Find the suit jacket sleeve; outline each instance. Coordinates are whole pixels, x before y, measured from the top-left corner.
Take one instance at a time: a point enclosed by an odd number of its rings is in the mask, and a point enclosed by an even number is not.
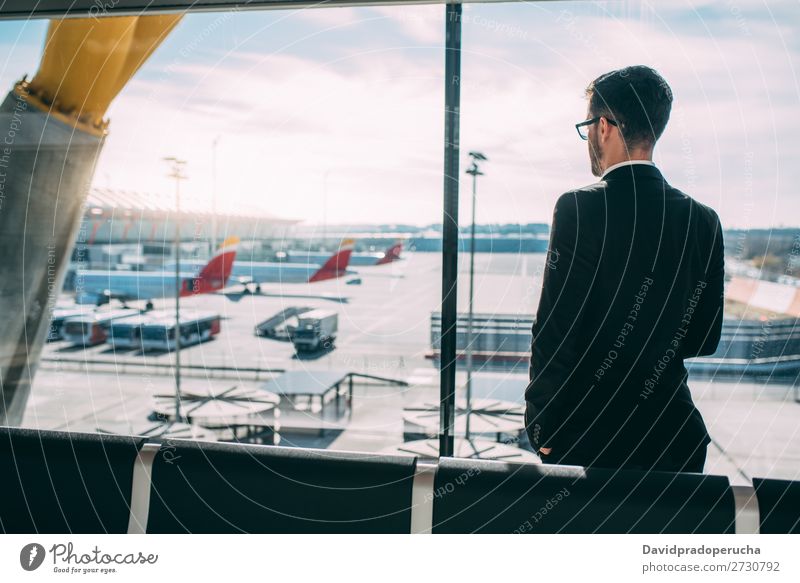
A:
[[[575,368],[583,355],[580,339],[581,321],[590,288],[596,272],[598,249],[590,237],[593,230],[588,218],[581,222],[579,218],[579,205],[576,193],[567,193],[559,198],[554,211],[547,262],[544,269],[542,293],[532,331],[533,335],[529,373],[530,381],[525,394],[527,403],[526,424],[530,440],[535,449],[552,446],[557,440],[558,431],[563,419],[564,404],[568,399],[566,387]]]
[[[723,319],[724,305],[724,248],[722,227],[718,217],[715,212],[713,215],[712,230],[713,243],[704,278],[698,282],[701,291],[699,300],[688,328],[688,333],[683,343],[683,357],[687,358],[711,355],[716,351],[720,338]]]

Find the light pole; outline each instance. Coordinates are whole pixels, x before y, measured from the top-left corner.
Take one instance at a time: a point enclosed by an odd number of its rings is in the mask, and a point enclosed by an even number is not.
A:
[[[322,236],[323,246],[323,250],[327,249],[326,239],[327,237],[327,186],[329,173],[334,169],[329,168],[325,170],[323,180],[323,232]]]
[[[176,320],[175,329],[175,422],[181,422],[180,400],[181,396],[181,379],[180,360],[181,340],[180,317],[180,298],[182,290],[182,284],[180,272],[180,182],[188,177],[183,172],[186,161],[172,157],[168,157],[163,159],[171,166],[167,177],[175,179],[176,188],[175,193],[175,237],[174,241],[175,251],[175,284],[176,288],[175,303],[175,316]]]
[[[483,175],[478,166],[478,162],[488,161],[487,157],[478,151],[472,151],[468,153],[472,160],[471,166],[465,172],[472,176],[472,194],[470,252],[468,315],[466,346],[466,367],[467,371],[466,390],[466,417],[465,438],[470,440],[470,423],[471,411],[473,351],[473,311],[474,289],[474,266],[475,244],[476,197],[477,176]]]
[[[217,245],[217,169],[217,146],[221,136],[217,135],[212,142],[212,200],[211,239],[211,256],[215,253]]]

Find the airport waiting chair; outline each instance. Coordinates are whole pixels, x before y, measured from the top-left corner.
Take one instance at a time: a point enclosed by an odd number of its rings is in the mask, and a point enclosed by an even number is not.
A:
[[[758,500],[760,519],[760,534],[800,534],[800,482],[794,481],[753,478],[753,484]]]
[[[409,457],[357,454],[320,450],[183,441],[162,445],[153,465],[150,504],[147,522],[147,533],[409,533],[412,484],[415,470],[414,459]]]
[[[0,428],[0,531],[7,533],[126,533],[128,528],[133,462],[143,439],[123,436]]]
[[[733,533],[735,528],[735,499],[727,478],[702,474],[626,471],[551,465],[518,464],[464,459],[441,459],[436,479],[436,490],[440,498],[434,508],[434,533]]]
[[[0,432],[0,472],[4,479],[0,504],[0,530],[9,533],[411,533],[748,533],[797,533],[800,529],[800,482],[755,479],[752,486],[731,486],[723,476],[625,471],[447,458],[427,463],[411,457],[180,440],[151,441],[132,437],[2,428]]]

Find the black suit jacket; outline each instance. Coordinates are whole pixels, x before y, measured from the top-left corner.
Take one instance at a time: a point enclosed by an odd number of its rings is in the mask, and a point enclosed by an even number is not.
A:
[[[669,185],[655,166],[636,164],[615,168],[598,183],[561,195],[555,207],[542,293],[533,329],[530,381],[525,393],[527,404],[526,425],[533,448],[552,447],[550,461],[588,466],[672,469],[668,465],[681,457],[689,458],[710,441],[702,418],[692,402],[683,358],[712,354],[718,345],[722,323],[724,270],[722,229],[716,212]]]

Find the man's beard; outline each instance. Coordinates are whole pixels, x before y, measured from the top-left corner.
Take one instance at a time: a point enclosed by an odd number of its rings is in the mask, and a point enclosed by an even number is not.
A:
[[[602,155],[599,143],[590,137],[589,142],[589,154],[592,174],[597,177],[601,177],[602,173],[599,160]]]

